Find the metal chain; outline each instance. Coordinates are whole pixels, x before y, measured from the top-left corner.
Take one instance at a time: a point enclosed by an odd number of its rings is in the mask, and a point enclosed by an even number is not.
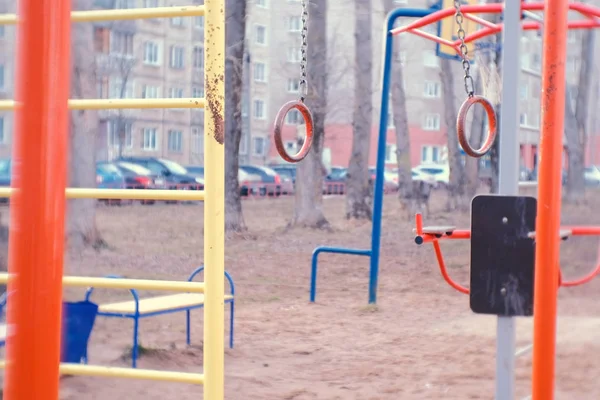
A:
[[[300,65],[301,73],[301,78],[299,82],[300,100],[303,103],[308,93],[307,68],[307,52],[308,46],[307,42],[308,34],[308,20],[309,16],[308,7],[308,0],[302,0],[302,15],[301,50],[301,61]]]
[[[474,93],[474,87],[475,87],[473,79],[470,73],[470,63],[467,56],[468,54],[468,48],[465,42],[466,31],[463,28],[464,17],[461,10],[461,0],[454,0],[455,14],[455,20],[458,26],[457,36],[461,43],[459,47],[461,52],[462,58],[462,64],[465,75],[464,76],[464,83],[465,91],[468,97],[473,97]]]

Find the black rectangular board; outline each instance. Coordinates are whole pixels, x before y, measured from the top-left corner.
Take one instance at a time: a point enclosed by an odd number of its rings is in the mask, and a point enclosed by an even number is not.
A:
[[[535,247],[534,240],[527,235],[535,230],[537,207],[537,200],[533,197],[517,196],[481,195],[473,198],[471,205],[470,296],[470,308],[474,313],[504,316],[533,316]]]

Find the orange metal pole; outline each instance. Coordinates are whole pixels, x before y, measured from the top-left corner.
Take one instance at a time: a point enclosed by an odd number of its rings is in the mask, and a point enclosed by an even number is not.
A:
[[[23,105],[16,112],[17,133],[14,138],[13,159],[13,186],[20,189],[11,200],[11,216],[9,246],[9,271],[16,276],[8,285],[9,295],[7,313],[8,324],[6,385],[4,393],[6,400],[57,400],[59,396],[59,371],[61,328],[62,294],[67,138],[69,116],[67,106],[70,84],[70,0],[19,0],[19,6],[17,90],[16,98]]]
[[[565,74],[568,1],[564,0],[547,0],[545,4],[544,23],[542,86],[542,123],[540,137],[540,155],[536,239],[534,313],[532,400],[552,400],[554,396],[556,326],[559,253],[559,241],[555,238],[560,228],[561,198],[561,171],[563,152],[565,86]]]

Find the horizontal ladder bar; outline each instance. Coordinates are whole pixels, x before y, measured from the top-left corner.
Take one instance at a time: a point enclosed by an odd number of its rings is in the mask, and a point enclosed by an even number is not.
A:
[[[112,289],[128,289],[147,290],[168,291],[183,292],[204,293],[204,282],[174,281],[137,279],[117,278],[88,277],[63,276],[63,285],[70,287],[88,287]],[[0,273],[0,283],[7,283],[10,279],[14,279],[14,275],[6,273]]]
[[[172,109],[183,108],[187,109],[194,108],[205,108],[205,98],[171,98],[143,99],[72,99],[67,102],[70,110],[99,110],[122,109]],[[0,100],[0,111],[8,111],[13,110],[19,105],[13,100]]]
[[[65,193],[67,199],[109,199],[132,200],[163,200],[186,201],[203,201],[205,197],[205,190],[159,190],[137,189],[107,189],[85,188],[66,188]],[[0,187],[0,198],[7,198],[13,196],[17,189],[8,187]]]
[[[167,371],[151,370],[114,367],[96,366],[68,363],[60,363],[60,373],[66,375],[86,376],[109,377],[158,381],[194,384],[204,384],[204,374]],[[6,360],[0,360],[0,369],[5,369],[7,362]]]
[[[202,16],[205,14],[205,6],[173,6],[171,7],[139,8],[129,9],[92,10],[86,11],[75,11],[71,12],[71,18],[72,22],[96,22],[103,21],[126,20],[181,17]],[[18,22],[18,18],[16,14],[0,14],[0,25],[13,25]]]

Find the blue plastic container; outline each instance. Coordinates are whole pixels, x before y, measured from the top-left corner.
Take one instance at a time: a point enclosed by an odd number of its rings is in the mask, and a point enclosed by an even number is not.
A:
[[[79,302],[63,302],[63,324],[61,354],[61,361],[67,363],[76,363],[87,362],[87,349],[88,343],[95,321],[98,311],[98,305],[88,301],[83,301]]]

